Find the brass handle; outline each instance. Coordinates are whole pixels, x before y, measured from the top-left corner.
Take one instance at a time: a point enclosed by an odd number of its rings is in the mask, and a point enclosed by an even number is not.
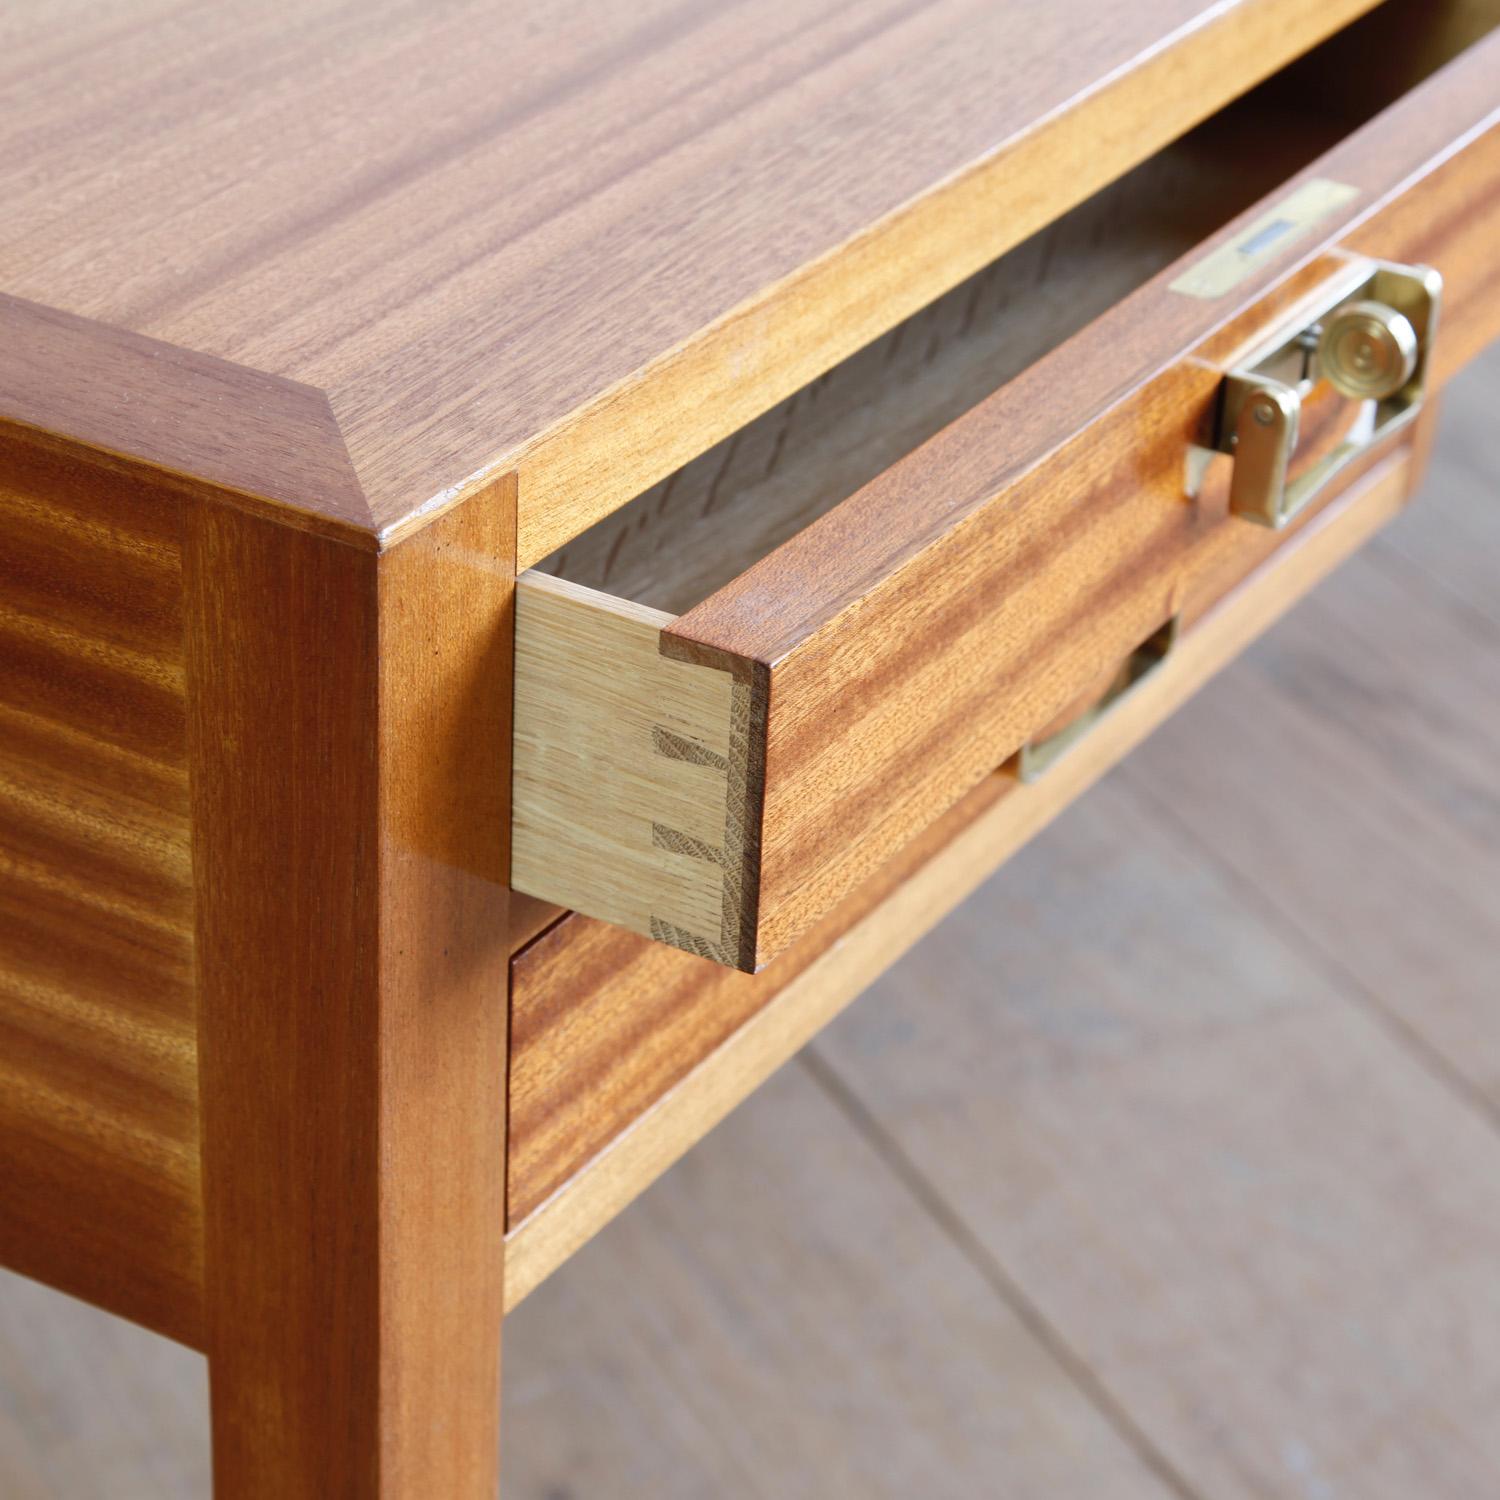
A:
[[[1126,661],[1119,681],[1095,703],[1054,734],[1024,744],[1016,756],[1016,774],[1023,783],[1034,782],[1053,766],[1129,696],[1162,665],[1176,643],[1179,619],[1175,616],[1138,646]]]
[[[1223,383],[1213,447],[1234,457],[1229,508],[1244,519],[1276,529],[1288,524],[1355,457],[1415,417],[1423,403],[1430,352],[1437,326],[1443,280],[1434,269],[1357,259],[1316,304],[1229,370]],[[1342,440],[1331,450],[1295,468],[1304,402],[1322,385],[1353,406]]]

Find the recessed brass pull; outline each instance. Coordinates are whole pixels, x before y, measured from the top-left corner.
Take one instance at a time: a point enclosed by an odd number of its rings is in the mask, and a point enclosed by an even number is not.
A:
[[[1115,684],[1095,703],[1057,732],[1024,744],[1016,756],[1016,774],[1022,782],[1033,782],[1054,765],[1160,666],[1169,654],[1177,639],[1179,618],[1175,616],[1132,651]]]
[[[1338,471],[1376,442],[1415,417],[1423,401],[1430,352],[1437,325],[1442,279],[1435,269],[1359,260],[1315,304],[1225,375],[1213,447],[1235,458],[1230,487],[1230,510],[1255,523],[1279,529],[1300,512]],[[1304,409],[1314,398],[1346,408],[1335,425],[1343,434],[1336,445],[1296,466]]]

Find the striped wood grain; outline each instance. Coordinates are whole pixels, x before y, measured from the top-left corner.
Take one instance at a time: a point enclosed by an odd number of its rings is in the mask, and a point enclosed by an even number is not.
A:
[[[662,655],[703,674],[726,673],[749,694],[733,723],[748,725],[749,745],[728,758],[723,798],[717,774],[686,840],[661,837],[651,802],[633,793],[670,769],[644,727],[654,722],[655,672],[608,670],[601,720],[621,733],[574,732],[563,711],[569,681],[592,682],[609,653],[594,645],[569,662],[565,637],[522,650],[519,733],[542,751],[525,759],[516,783],[516,813],[538,855],[517,865],[521,890],[753,970],[766,963],[1017,747],[1037,734],[1171,616],[1199,608],[1265,554],[1268,538],[1226,516],[1223,458],[1196,489],[1186,475],[1189,450],[1206,439],[1223,370],[1350,263],[1350,249],[1433,263],[1444,273],[1457,350],[1434,362],[1436,384],[1500,326],[1488,246],[1500,220],[1500,138],[1491,83],[1500,41],[1491,37],[1394,105],[1195,252],[1204,256],[1312,177],[1351,185],[1351,199],[1217,300],[1182,296],[1168,270],[660,630]],[[623,514],[603,558],[574,548],[587,576],[623,561],[620,582],[640,581],[646,559],[669,580],[679,528],[672,494],[665,490],[642,510]],[[643,623],[642,606],[576,589],[571,602],[596,612],[600,639]],[[685,856],[701,863],[695,927],[679,921]],[[1031,314],[1031,335],[1067,325],[1066,300]],[[951,396],[940,358],[926,364],[937,408]],[[721,517],[720,554],[734,556],[739,508]],[[520,587],[544,597],[563,585],[530,573]],[[800,485],[772,492],[795,509]],[[543,835],[566,854],[550,868]]]
[[[521,563],[530,563],[796,389],[1372,6],[1373,0],[1169,0],[1108,10],[1069,0],[1039,10],[1030,0],[860,0],[830,9],[781,0],[518,3],[458,0],[422,7],[275,0],[248,6],[60,3],[10,8],[2,22],[7,110],[0,142],[0,191],[7,206],[7,290],[16,319],[71,317],[76,351],[50,365],[45,409],[25,411],[36,366],[11,339],[0,339],[0,411],[152,459],[169,444],[191,473],[349,534],[393,540],[506,471],[519,475]],[[93,377],[133,337],[155,341],[132,363],[145,383],[123,404]],[[301,441],[278,447],[268,408],[294,412]],[[167,424],[157,414],[172,393],[182,397]],[[279,471],[274,495],[253,477]]]
[[[200,1339],[202,1262],[193,973],[193,906],[189,830],[178,506],[143,477],[106,462],[87,463],[40,436],[12,428],[0,433],[0,1180],[0,1262],[191,1343]]]
[[[514,959],[507,1297],[514,1303],[559,1265],[924,932],[1307,590],[1391,518],[1408,494],[1409,460],[1402,455],[1383,466],[1187,633],[1165,666],[1037,784],[1023,787],[1008,775],[992,776],[774,964],[755,976],[739,974],[604,924],[573,916],[548,932]]]
[[[1360,199],[1290,252],[1303,271],[1288,278],[1285,260],[1253,275],[1210,313],[1170,290],[1171,270],[675,622],[662,636],[667,654],[767,678],[766,767],[757,873],[756,957],[766,961],[1059,709],[1094,675],[1162,624],[1178,597],[1244,527],[1215,528],[1204,508],[1184,504],[1183,455],[1208,420],[1219,371],[1242,343],[1272,325],[1274,307],[1333,246],[1436,265],[1445,274],[1447,323],[1459,331],[1432,370],[1438,384],[1500,329],[1492,247],[1500,228],[1500,113],[1493,90],[1500,38],[1490,38],[1310,167],[1306,173],[1359,186]]]

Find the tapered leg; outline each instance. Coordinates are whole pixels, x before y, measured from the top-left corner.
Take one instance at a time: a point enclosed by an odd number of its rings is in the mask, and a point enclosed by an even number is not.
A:
[[[381,554],[202,501],[184,522],[204,1170],[206,1323],[217,1500],[491,1500],[496,1492],[503,1236],[510,613],[513,577],[513,491],[501,484]]]

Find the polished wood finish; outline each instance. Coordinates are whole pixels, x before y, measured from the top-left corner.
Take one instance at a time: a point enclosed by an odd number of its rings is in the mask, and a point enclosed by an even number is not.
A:
[[[190,472],[341,528],[395,537],[502,471],[519,473],[520,558],[532,562],[937,295],[1371,6],[1372,0],[1166,0],[1105,15],[1077,0],[1039,11],[1027,2],[861,5],[814,17],[792,0],[694,7],[592,3],[563,16],[541,3],[499,7],[472,0],[403,13],[333,4],[167,8],[140,0],[125,18],[68,0],[63,7],[23,8],[5,21],[9,105],[0,179],[8,209],[7,294],[77,320],[78,354],[47,389],[80,438],[153,458],[163,441],[192,455]],[[174,435],[156,422],[157,396],[123,406],[93,374],[113,360],[126,334],[214,361],[188,369]],[[282,450],[292,468],[266,487],[281,459],[261,428],[268,387],[306,437]],[[0,339],[0,392],[24,392],[29,362]]]
[[[1484,780],[1500,750],[1495,604],[1494,404],[1500,396],[1500,349],[1446,392],[1437,455],[1421,499],[1017,857],[506,1321],[506,1493],[698,1500],[705,1494],[903,1500],[937,1473],[951,1495],[1129,1495],[1138,1465],[1059,1391],[1008,1314],[1063,1361],[1108,1422],[1185,1469],[1193,1494],[1303,1500],[1315,1478],[1364,1500],[1475,1500],[1500,1462],[1487,1396],[1500,1369],[1500,1330],[1477,1291],[1495,1258],[1500,1145],[1463,1084],[1432,1066],[1443,1051],[1493,1088],[1500,1030],[1489,984],[1500,939],[1500,840],[1486,838]],[[0,1277],[0,1467],[8,1500],[202,1500],[208,1489],[205,1363],[192,1353],[18,1277]],[[1127,1173],[1130,1212],[1101,1219],[1078,1181],[1104,1164]],[[1200,1245],[1204,1201],[1215,1203],[1219,1252],[1162,1275],[1163,1243]],[[1187,1077],[1207,1067],[1224,1091],[1163,1130]],[[1269,1289],[1278,1301],[1226,1329],[1219,1319]],[[1391,1047],[1374,1045],[1383,1005],[1404,1014]],[[1277,1276],[1320,1276],[1341,1270],[1312,1300]],[[1274,760],[1274,795],[1225,795],[1258,783]]]
[[[1169,290],[1173,270],[671,626],[662,639],[667,653],[767,677],[765,779],[760,845],[757,956],[765,960],[1071,698],[1088,676],[1160,626],[1199,567],[1232,539],[1182,502],[1182,454],[1207,421],[1218,379],[1211,348],[1200,348],[1204,307]],[[1487,42],[1309,169],[1309,174],[1361,187],[1359,205],[1291,252],[1296,261],[1341,238],[1409,262],[1423,253],[1446,274],[1446,313],[1476,344],[1500,331],[1500,304],[1487,295],[1500,219],[1500,177],[1482,175],[1495,162],[1493,77],[1500,64],[1500,42]],[[1253,306],[1285,262],[1249,278],[1211,317]],[[1409,242],[1380,223],[1384,202],[1422,231]],[[1452,166],[1452,140],[1483,132]],[[1348,233],[1355,215],[1373,221]]]
[[[732,974],[666,992],[659,1069],[625,1049],[599,1119],[545,1127],[516,1189],[535,1204],[506,1250],[508,964],[541,964],[578,931],[550,886],[509,922],[510,656],[515,560],[533,561],[758,416],[1362,11],[1371,0],[1174,0],[1100,19],[1081,2],[855,6],[811,19],[795,4],[514,10],[184,6],[64,7],[5,18],[6,285],[0,295],[0,543],[0,767],[0,912],[22,915],[0,961],[0,1166],[7,1174],[0,1257],[209,1353],[219,1496],[488,1497],[494,1494],[500,1313],[930,923],[989,857],[1061,807],[1092,761],[1026,799],[980,760],[1070,708],[1168,608],[1194,623],[1187,656],[1095,744],[1103,756],[1229,649],[1212,603],[1270,544],[1227,536],[1213,475],[1198,508],[1162,506],[1165,531],[1218,537],[1183,573],[1140,558],[1113,601],[1070,524],[1150,551],[1168,464],[1194,430],[1175,402],[1205,406],[1216,362],[1332,264],[1333,233],[1240,294],[1249,322],[1140,295],[1006,387],[1049,400],[966,418],[805,528],[722,541],[737,571],[679,617],[610,599],[578,628],[629,620],[655,686],[612,670],[619,634],[594,640],[592,685],[565,660],[520,707],[622,714],[667,799],[630,833],[690,867],[690,900],[620,915],[660,937],[750,970],[824,917],[790,981],[768,980],[705,1030],[696,1007]],[[1366,194],[1333,228],[1357,248],[1419,246],[1448,270],[1467,352],[1499,318],[1485,256],[1495,228],[1490,43],[1329,160]],[[1037,621],[1075,636],[1013,694],[1015,715],[943,731],[974,704],[953,683],[1010,666],[1022,635],[970,652],[979,614],[930,612],[951,640],[937,647],[902,621],[1007,574],[964,551],[989,535],[1032,580]],[[987,370],[998,383],[1084,318],[1036,318],[998,366],[989,334],[931,385],[893,450],[932,436]],[[1368,499],[1317,518],[1270,567],[1283,583],[1379,509]],[[833,773],[819,737],[849,704],[823,674],[869,689],[846,720],[872,754]],[[1087,310],[1200,237],[1177,215]],[[1070,511],[1062,490],[1092,480],[1135,524]],[[1288,138],[1258,161],[1257,184],[1309,153],[1313,138],[1287,121]],[[523,784],[554,775],[556,746],[522,732]],[[1077,452],[1086,419],[1121,442],[1116,470]],[[560,868],[552,815],[516,873]],[[949,489],[921,524],[894,511],[934,478]],[[1041,277],[1066,236],[1056,232],[1014,262]],[[1401,177],[1418,201],[1358,222]],[[1049,571],[1031,530],[1045,526],[1070,560]],[[909,736],[911,777],[873,726]],[[1393,505],[1406,476],[1392,469],[1369,491]],[[844,807],[847,828],[817,823],[822,796]],[[1050,484],[1018,471],[1063,455]],[[886,428],[889,389],[859,416]],[[533,599],[583,597],[533,578]],[[575,1031],[579,1071],[601,1065]],[[1088,596],[1081,620],[1052,595]],[[853,907],[825,916],[867,874]]]
[[[568,914],[564,908],[512,891],[510,896],[509,935],[512,952],[518,951]]]
[[[496,1484],[504,1155],[508,654],[514,490],[500,484],[382,556],[265,521],[207,498],[184,517],[207,1257],[207,1341],[213,1388],[216,1496],[492,1496]]]
[[[177,506],[138,472],[106,461],[85,461],[34,432],[0,432],[0,1075],[0,1262],[191,1343],[200,1337],[202,1268],[188,785]]]
[[[748,970],[762,966],[1009,754],[1039,733],[1171,616],[1215,596],[1213,581],[1245,571],[1264,553],[1267,538],[1226,516],[1226,460],[1219,459],[1194,499],[1185,492],[1186,454],[1210,429],[1222,372],[1304,298],[1347,267],[1347,245],[1408,262],[1426,258],[1447,276],[1446,315],[1465,329],[1458,352],[1434,364],[1433,386],[1500,328],[1500,302],[1490,295],[1491,241],[1500,230],[1500,138],[1492,84],[1500,38],[1484,41],[1197,249],[1201,261],[1313,179],[1346,185],[1350,196],[1227,291],[1206,300],[1180,291],[1181,261],[660,631],[662,654],[737,692],[732,732],[682,746],[653,664],[630,680],[624,654],[600,643],[627,630],[639,646],[644,606],[575,590],[570,603],[595,610],[596,622],[531,642],[529,621],[561,585],[537,573],[524,575],[520,667],[518,733],[532,747],[516,784],[520,889]],[[677,528],[666,493],[614,535],[621,548],[646,529],[667,576]],[[562,712],[570,681],[587,682],[600,675],[606,734]],[[688,776],[662,750],[664,734],[704,783],[705,802],[693,805],[676,784]],[[672,799],[639,793],[670,773]],[[680,898],[695,859],[700,879]]]
[[[1318,107],[1314,89],[1287,98],[1274,78],[1036,233],[986,267],[559,549],[534,569],[676,615],[688,611],[875,478],[1183,256],[1194,251],[1240,212],[1271,193],[1355,128]]]
[[[1237,591],[1188,630],[1168,661],[1039,782],[1024,787],[1008,773],[993,774],[777,961],[755,976],[740,974],[596,921],[576,916],[553,928],[514,960],[507,1297],[515,1303],[620,1210],[756,1085],[819,1030],[893,960],[1302,595],[1395,514],[1408,495],[1412,460],[1405,449],[1307,527]]]
[[[369,513],[327,397],[311,387],[0,292],[0,418],[66,436],[87,449],[129,456],[160,471],[161,489],[175,495],[193,495],[193,478],[218,487],[228,503],[371,548],[376,543]]]

